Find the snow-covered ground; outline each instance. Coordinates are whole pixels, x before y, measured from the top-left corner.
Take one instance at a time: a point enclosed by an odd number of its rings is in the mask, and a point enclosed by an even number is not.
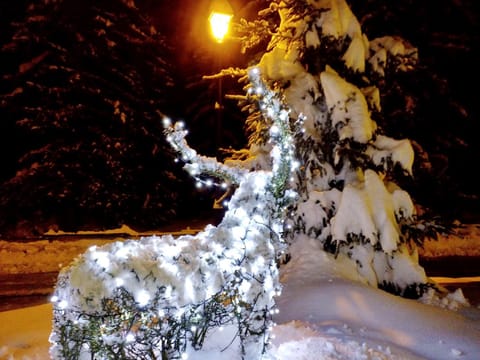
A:
[[[480,360],[480,309],[470,305],[460,289],[441,299],[431,294],[425,296],[419,301],[403,299],[365,285],[356,280],[355,270],[334,261],[309,240],[305,239],[297,243],[296,256],[282,269],[283,294],[276,300],[280,311],[276,319],[275,336],[270,353],[271,359],[428,359],[437,360],[446,359]],[[48,337],[51,329],[52,307],[49,303],[0,313],[0,359],[11,360],[48,359]],[[87,234],[89,239],[68,241],[50,240],[30,242],[13,242],[0,241],[0,274],[25,273],[56,271],[92,245],[100,245],[113,240]],[[421,255],[428,257],[455,255],[480,256],[480,228],[476,225],[468,225],[455,236],[427,242]],[[230,359],[227,351],[222,352],[212,344],[205,344],[212,347],[208,359]],[[139,235],[126,228],[121,228],[118,232]],[[191,228],[178,233],[193,232]]]
[[[102,233],[86,231],[74,233],[56,232],[51,231],[45,234],[50,238],[48,240],[15,242],[0,240],[0,274],[13,274],[47,272],[55,272],[72,261],[74,257],[82,253],[94,244],[98,246],[125,238],[126,234],[132,237],[148,236],[148,233],[139,233],[124,225],[123,227]],[[438,240],[427,240],[423,249],[418,250],[421,256],[428,258],[457,255],[458,256],[480,256],[480,224],[467,224],[458,229],[454,235],[440,236]],[[202,227],[187,228],[177,231],[168,231],[151,233],[157,235],[170,234],[174,235],[191,234],[201,231]],[[70,236],[72,240],[64,240]],[[55,240],[57,236],[61,240]]]

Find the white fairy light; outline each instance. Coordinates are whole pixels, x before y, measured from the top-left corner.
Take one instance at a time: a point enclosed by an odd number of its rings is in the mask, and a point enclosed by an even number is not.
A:
[[[205,293],[207,298],[209,298],[213,296],[214,294],[215,296],[216,291],[214,287],[212,285],[208,285],[206,290]]]
[[[254,67],[250,69],[250,74],[254,76],[260,75],[259,74],[259,69],[256,67]]]
[[[246,229],[242,226],[236,226],[231,229],[232,234],[234,238],[239,239],[243,238],[245,235],[245,233]]]
[[[245,241],[245,249],[250,252],[254,250],[255,248],[255,242],[251,239],[249,239]]]
[[[229,273],[233,266],[230,260],[226,259],[220,259],[218,262],[218,267],[222,273]]]
[[[247,281],[243,280],[240,285],[239,288],[240,292],[243,293],[247,293],[250,289],[252,285],[249,281]]]
[[[130,251],[127,246],[122,246],[116,251],[115,256],[115,257],[119,259],[123,259],[127,258]]]
[[[64,300],[60,300],[62,301],[58,302],[57,306],[61,309],[62,309],[62,310],[67,308],[68,306],[68,301]]]
[[[196,163],[191,163],[193,164],[189,164],[189,167],[188,165],[187,169],[190,174],[190,175],[195,176],[199,174],[200,173],[199,169],[199,165]]]
[[[280,130],[277,125],[272,125],[270,128],[270,134],[273,135],[278,135],[280,131]]]
[[[170,127],[172,124],[172,122],[170,118],[166,117],[165,116],[162,120],[163,126],[166,128]]]
[[[271,107],[267,107],[267,115],[270,119],[271,118],[275,115],[275,112],[273,108]]]
[[[248,222],[249,218],[249,215],[244,208],[239,207],[234,210],[235,212],[236,217],[240,219],[243,223],[246,219]],[[262,179],[258,180],[259,182]],[[255,179],[256,181],[257,181],[257,179]],[[257,186],[257,182],[256,183]]]
[[[165,298],[171,298],[172,296],[173,289],[172,286],[166,286],[164,296],[165,294]]]
[[[135,341],[135,337],[134,334],[130,333],[128,333],[125,339],[125,340],[127,343],[131,343],[131,342]]]
[[[141,289],[142,290],[138,291],[135,297],[136,302],[142,307],[147,305],[150,300],[151,297],[148,291]]]
[[[184,282],[185,292],[185,296],[192,301],[192,302],[196,300],[195,293],[195,291],[191,278],[187,277]]]
[[[262,215],[258,214],[254,214],[252,217],[252,221],[255,223],[259,224],[263,224],[266,223],[266,220]]]
[[[182,323],[181,332],[197,331],[196,326],[188,326],[206,314],[205,302],[216,301],[222,308],[220,318],[223,322],[223,316],[240,317],[243,322],[239,326],[248,327],[253,320],[256,326],[259,320],[257,314],[265,309],[272,309],[271,314],[276,314],[273,298],[279,291],[278,273],[275,261],[283,246],[282,241],[283,223],[280,219],[286,207],[277,205],[286,203],[291,194],[284,189],[291,176],[289,172],[296,166],[291,143],[289,111],[285,109],[280,99],[258,77],[252,84],[248,91],[263,110],[263,116],[269,116],[271,142],[273,149],[270,154],[273,158],[273,170],[253,171],[220,163],[216,159],[202,156],[188,146],[183,121],[173,124],[164,120],[166,138],[187,164],[186,169],[194,176],[205,174],[214,177],[225,190],[229,184],[240,186],[232,196],[228,213],[217,227],[209,227],[199,234],[186,238],[163,237],[148,253],[144,247],[132,254],[123,247],[102,247],[102,251],[93,248],[85,261],[95,262],[97,266],[87,267],[89,276],[98,276],[95,286],[91,309],[116,292],[112,285],[123,286],[126,279],[125,291],[132,296],[137,304],[126,304],[143,307],[139,311],[139,326],[149,325],[144,322],[145,318],[152,318],[150,310],[154,304],[158,304],[157,314],[167,330],[151,341],[168,341],[176,353],[175,357],[188,358],[188,352],[182,353],[183,349],[191,349],[188,345],[183,348],[174,348],[176,339],[165,336],[172,325]],[[116,341],[114,336],[129,341],[147,342],[142,331],[119,335],[109,327],[113,334],[109,341]],[[260,336],[266,339],[270,335],[263,330],[271,327],[272,319],[266,313]],[[214,185],[214,181],[197,178],[197,187]],[[110,267],[113,263],[116,269],[109,272],[101,271],[98,266]],[[124,304],[113,297],[113,302],[123,310]],[[253,67],[250,74],[258,76],[260,71]],[[76,287],[69,284],[62,289],[72,290]],[[208,331],[218,324],[205,326]],[[265,343],[260,339],[257,344],[261,346]],[[57,298],[54,306],[60,308]],[[81,320],[86,323],[91,320]],[[145,289],[139,290],[140,285]]]
[[[97,264],[106,270],[108,270],[110,263],[109,254],[106,252],[102,251],[98,251],[92,250],[93,251],[92,258]]]
[[[183,307],[181,307],[176,309],[175,317],[178,319],[180,319],[184,314],[186,309]]]
[[[210,246],[214,254],[217,255],[222,254],[224,248],[221,244],[214,242],[215,243],[211,243]]]
[[[267,180],[267,177],[265,176],[256,176],[254,180],[255,186],[257,189],[264,188],[266,184]],[[248,216],[246,213],[245,216]]]

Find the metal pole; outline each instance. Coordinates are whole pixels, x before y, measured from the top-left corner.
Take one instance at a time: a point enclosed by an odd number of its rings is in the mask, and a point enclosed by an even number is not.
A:
[[[217,149],[220,148],[221,144],[222,131],[223,113],[223,106],[222,83],[222,79],[223,78],[219,77],[218,86],[218,100],[217,105],[218,103],[217,112],[217,116],[216,137],[216,143]]]
[[[221,75],[218,79],[218,89],[216,107],[215,105],[216,111],[216,117],[215,140],[215,144],[217,152],[221,146],[222,142],[221,137],[222,139],[222,134],[223,112],[223,81]],[[217,63],[217,68],[220,72],[222,68],[221,50],[221,46],[218,46]]]

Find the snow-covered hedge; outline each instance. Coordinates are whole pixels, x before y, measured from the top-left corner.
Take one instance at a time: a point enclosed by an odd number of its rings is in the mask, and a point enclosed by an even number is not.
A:
[[[176,359],[193,350],[199,350],[207,337],[213,337],[222,327],[232,335],[227,343],[218,345],[226,349],[231,341],[236,354],[242,354],[247,359],[259,358],[268,343],[268,329],[274,305],[273,297],[279,290],[275,251],[270,238],[275,237],[264,215],[265,211],[257,201],[262,197],[264,204],[271,202],[264,190],[270,175],[263,173],[250,173],[242,183],[231,201],[231,209],[218,227],[210,226],[197,235],[149,237],[137,241],[131,240],[91,248],[60,273],[54,296],[54,328],[50,339],[53,344],[50,355],[55,359],[130,359]]]

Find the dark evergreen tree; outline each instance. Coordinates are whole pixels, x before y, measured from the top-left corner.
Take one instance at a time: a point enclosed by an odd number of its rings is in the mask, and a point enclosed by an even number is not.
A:
[[[5,163],[13,153],[15,167],[7,167],[0,191],[1,228],[3,233],[23,227],[26,232],[39,233],[54,225],[66,230],[90,227],[115,227],[124,223],[134,227],[155,227],[191,208],[192,182],[174,160],[174,155],[163,136],[162,113],[169,113],[169,97],[174,84],[171,76],[170,51],[165,40],[138,10],[132,1],[66,1],[32,2],[24,18],[14,23],[11,41],[5,42],[1,50],[2,56],[8,58],[10,66],[2,74],[1,112],[2,126],[10,130],[5,134],[13,144],[11,153],[2,154]]]
[[[408,39],[419,51],[419,59],[416,67],[406,73],[397,73],[385,82],[381,90],[384,117],[389,120],[381,122],[384,127],[414,141],[418,152],[414,166],[414,176],[413,181],[403,183],[419,204],[443,216],[469,221],[470,213],[479,214],[479,194],[472,165],[480,154],[480,148],[476,138],[479,128],[476,95],[469,89],[474,88],[478,75],[477,64],[480,59],[479,11],[475,7],[475,1],[469,0],[460,2],[452,0],[428,1],[416,1],[408,0],[388,2],[376,0],[361,1],[351,0],[352,7],[369,39],[387,33]]]

